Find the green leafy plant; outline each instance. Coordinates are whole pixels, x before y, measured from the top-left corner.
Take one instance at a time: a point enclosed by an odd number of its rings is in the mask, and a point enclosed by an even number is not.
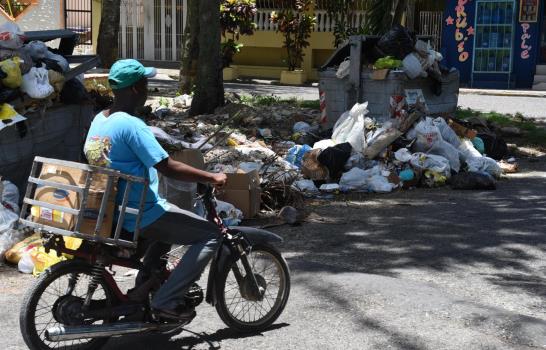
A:
[[[287,50],[288,57],[287,62],[288,70],[292,71],[302,66],[304,54],[304,49],[310,45],[308,40],[316,22],[315,16],[309,14],[313,1],[311,0],[296,0],[284,7],[278,12],[273,11],[271,14],[271,22],[278,25],[277,32],[281,32],[284,37],[284,46]]]
[[[357,1],[353,0],[331,0],[325,2],[325,8],[330,19],[334,21],[334,28],[333,32],[334,38],[334,45],[336,48],[346,41],[350,35],[354,35],[358,33],[359,29],[352,26],[352,21],[357,4]]]
[[[159,101],[159,105],[162,107],[167,108],[171,105],[170,104],[169,100],[163,97],[160,97]]]
[[[254,20],[254,16],[257,11],[255,0],[224,0],[220,6],[220,19],[222,34],[224,40],[221,47],[224,67],[229,67],[233,61],[234,54],[239,53],[244,44],[237,43],[241,35],[252,35],[256,27]]]

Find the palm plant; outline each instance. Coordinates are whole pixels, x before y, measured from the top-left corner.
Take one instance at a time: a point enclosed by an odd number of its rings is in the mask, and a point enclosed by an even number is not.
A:
[[[367,20],[363,29],[366,34],[382,34],[389,30],[394,24],[402,24],[402,20],[404,15],[407,10],[410,0],[393,0],[389,1],[381,0],[368,0],[367,13]]]

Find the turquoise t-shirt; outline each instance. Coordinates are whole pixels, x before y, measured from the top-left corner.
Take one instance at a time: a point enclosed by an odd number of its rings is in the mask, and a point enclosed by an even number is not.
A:
[[[116,112],[107,117],[101,112],[94,119],[89,130],[84,148],[85,154],[89,163],[93,165],[112,168],[126,174],[141,177],[148,177],[149,181],[143,214],[141,220],[140,227],[143,228],[151,224],[167,211],[169,207],[167,201],[159,196],[158,189],[158,177],[155,165],[168,157],[167,153],[159,144],[146,124],[140,119],[123,112]],[[139,184],[133,184],[130,191],[128,201],[128,207],[138,209],[140,201],[143,185]],[[136,225],[136,215],[126,214],[123,225],[124,229],[130,232],[134,232]],[[121,204],[122,198],[126,185],[126,181],[120,181],[118,188],[117,205]]]

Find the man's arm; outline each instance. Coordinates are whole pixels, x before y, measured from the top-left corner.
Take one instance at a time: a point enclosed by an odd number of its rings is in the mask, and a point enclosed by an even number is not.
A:
[[[167,177],[182,181],[192,182],[209,183],[218,186],[224,186],[228,177],[224,174],[218,173],[212,173],[204,171],[174,160],[169,157],[153,166],[162,174]]]

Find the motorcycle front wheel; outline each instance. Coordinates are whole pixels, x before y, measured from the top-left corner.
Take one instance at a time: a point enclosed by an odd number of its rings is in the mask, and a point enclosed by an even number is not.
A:
[[[220,272],[218,280],[215,285],[216,299],[216,309],[220,317],[227,326],[239,332],[258,332],[267,329],[282,313],[287,303],[290,291],[290,272],[286,261],[274,247],[262,244],[253,246],[247,257],[257,283],[263,290],[263,295],[256,297],[251,291],[251,275],[246,273],[241,260],[232,261],[225,266],[224,270]],[[236,275],[240,276],[238,281]]]
[[[21,306],[20,317],[20,327],[23,338],[30,350],[68,349],[75,350],[98,350],[107,342],[109,338],[82,339],[57,342],[49,341],[46,337],[46,329],[61,325],[87,325],[104,323],[104,320],[82,320],[77,316],[81,311],[88,287],[92,277],[92,267],[86,263],[75,260],[68,260],[57,264],[43,272],[26,294]],[[105,281],[101,279],[96,290],[93,294],[92,303],[100,303],[106,305],[113,305],[113,293]]]

